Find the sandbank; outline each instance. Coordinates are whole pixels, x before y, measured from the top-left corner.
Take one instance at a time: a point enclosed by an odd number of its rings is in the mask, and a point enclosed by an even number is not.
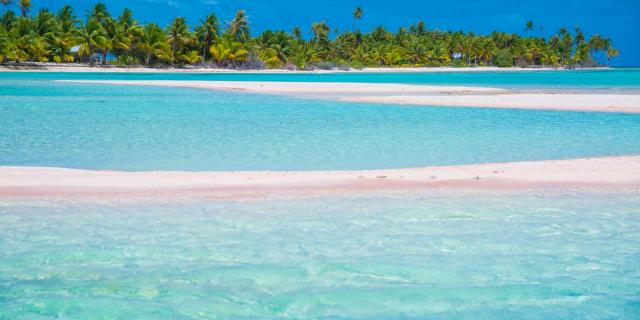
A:
[[[176,87],[180,87],[243,92],[269,94],[297,94],[301,95],[308,94],[395,94],[399,93],[412,94],[450,94],[455,93],[460,94],[483,93],[504,93],[508,91],[500,88],[464,86],[438,86],[383,83],[355,83],[347,82],[343,83],[329,82],[274,82],[266,81],[262,82],[254,81],[204,81],[160,80],[59,80],[56,82],[72,83],[122,85]]]
[[[220,172],[176,172],[166,171],[144,172],[131,172],[32,167],[0,167],[0,197],[60,195],[66,196],[105,195],[115,196],[124,195],[159,194],[171,198],[195,193],[211,196],[236,192],[247,194],[269,192],[277,193],[334,192],[391,189],[444,188],[460,189],[473,188],[485,189],[500,188],[514,189],[572,187],[602,187],[611,186],[640,189],[640,156],[628,156],[480,164],[398,169],[340,171],[288,171]]]
[[[360,96],[342,97],[341,100],[351,102],[360,102],[430,106],[468,107],[551,110],[570,111],[614,112],[623,113],[640,113],[640,95],[632,94],[600,94],[550,93],[499,93],[488,95],[397,95],[375,96]]]
[[[351,102],[358,102],[430,106],[498,108],[604,112],[640,113],[640,94],[589,93],[566,93],[560,92],[526,93],[495,87],[418,85],[383,83],[343,83],[321,82],[267,82],[245,81],[185,81],[163,80],[58,80],[62,82],[75,83],[176,87],[182,87],[268,94],[286,94],[325,98]]]

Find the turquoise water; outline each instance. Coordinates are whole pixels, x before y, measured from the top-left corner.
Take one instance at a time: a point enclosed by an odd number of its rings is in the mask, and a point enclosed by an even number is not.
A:
[[[457,72],[435,73],[363,73],[311,74],[209,74],[195,73],[157,74],[87,73],[58,73],[38,72],[26,74],[22,73],[0,73],[0,79],[44,79],[93,79],[146,80],[211,80],[244,81],[342,82],[406,83],[417,84],[427,84],[485,86],[496,86],[514,88],[559,88],[582,89],[640,89],[640,68],[617,68],[606,70],[573,70],[518,72]]]
[[[640,153],[640,115],[625,114],[464,108],[438,108],[344,103],[277,96],[230,93],[183,88],[165,88],[57,83],[37,76],[30,80],[6,79],[0,73],[0,165],[69,167],[74,168],[131,170],[290,170],[395,168],[504,161],[539,160]]]
[[[157,319],[282,318],[379,319],[384,318],[479,319],[640,319],[640,193],[636,190],[540,189],[521,191],[434,190],[217,201],[116,200],[94,199],[0,198],[0,319]],[[403,75],[220,75],[0,74],[0,165],[40,166],[132,170],[292,170],[393,168],[503,161],[536,160],[640,153],[640,115],[602,113],[491,109],[415,107],[344,103],[277,96],[242,94],[180,88],[161,88],[57,83],[50,80],[62,78],[143,79],[183,79],[404,82],[480,85],[495,84],[523,88],[543,85],[554,88],[623,90],[640,88],[636,70],[615,70],[602,72],[580,71],[563,73]]]
[[[122,319],[307,318],[534,319],[636,319],[640,318],[640,197],[637,192],[600,192],[584,190],[552,190],[538,193],[470,192],[445,193],[437,191],[235,201],[130,203],[97,201],[84,203],[48,200],[5,200],[0,203],[0,319]]]

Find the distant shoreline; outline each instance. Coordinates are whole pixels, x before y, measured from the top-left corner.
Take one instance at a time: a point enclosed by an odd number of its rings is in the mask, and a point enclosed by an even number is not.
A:
[[[608,70],[614,68],[608,67],[576,68],[574,69],[546,67],[535,67],[531,68],[509,67],[504,68],[498,67],[423,67],[391,68],[385,67],[356,69],[352,68],[348,69],[312,70],[308,71],[300,70],[278,69],[230,69],[206,67],[163,68],[149,67],[128,67],[107,65],[107,66],[98,65],[76,64],[33,63],[21,64],[0,65],[0,72],[52,72],[103,73],[167,73],[171,74],[180,73],[240,74],[323,74],[346,73],[431,73],[454,72],[517,72],[579,70]]]

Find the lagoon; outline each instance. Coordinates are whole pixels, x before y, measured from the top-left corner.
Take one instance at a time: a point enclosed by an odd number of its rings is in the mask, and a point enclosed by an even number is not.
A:
[[[183,88],[166,88],[58,83],[30,73],[26,74],[0,74],[0,165],[39,166],[137,171],[158,170],[210,171],[259,170],[328,170],[396,168],[512,161],[557,159],[634,154],[640,153],[640,115],[631,114],[491,109],[419,107],[361,103],[350,103],[279,96],[222,92]],[[101,77],[138,77],[142,75],[94,75]],[[50,79],[67,75],[49,74]],[[604,78],[611,71],[601,71]]]
[[[528,188],[424,188],[295,194],[214,192],[191,198],[172,192],[119,198],[117,193],[19,195],[7,187],[0,195],[0,319],[99,318],[191,319],[204,318],[414,318],[637,319],[640,314],[640,196],[637,185],[560,186],[552,183]],[[58,79],[192,79],[306,81],[417,81],[471,85],[487,84],[530,90],[544,82],[558,90],[636,91],[636,72],[629,78],[614,71],[490,75],[480,74],[422,74],[246,75],[0,73],[0,166],[36,166],[135,171],[306,170],[381,169],[507,161],[563,159],[640,153],[640,114],[469,108],[424,107],[339,102],[321,99],[176,88],[103,85],[53,82]]]

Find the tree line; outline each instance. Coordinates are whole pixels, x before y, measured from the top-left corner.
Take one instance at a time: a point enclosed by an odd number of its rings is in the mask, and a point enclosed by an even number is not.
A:
[[[256,36],[251,37],[249,20],[245,10],[238,10],[232,19],[223,23],[212,13],[207,15],[191,28],[184,17],[177,17],[166,27],[154,23],[142,24],[135,19],[131,10],[125,9],[117,16],[112,16],[103,3],[98,3],[84,14],[84,19],[78,18],[71,6],[67,5],[56,11],[42,9],[32,15],[30,0],[18,0],[16,13],[12,9],[12,0],[0,0],[5,9],[0,21],[0,62],[48,62],[159,66],[205,65],[226,68],[294,68],[300,69],[350,67],[486,66],[510,67],[515,66],[593,66],[607,64],[619,53],[610,39],[595,34],[587,38],[578,26],[571,31],[563,27],[550,37],[536,35],[536,27],[531,20],[526,23],[522,35],[497,31],[484,36],[473,32],[429,30],[422,21],[392,32],[381,26],[367,32],[360,32],[357,26],[364,13],[360,6],[353,11],[353,28],[347,31],[332,30],[325,21],[312,23],[307,38],[299,26],[289,32],[282,30],[267,30]]]

